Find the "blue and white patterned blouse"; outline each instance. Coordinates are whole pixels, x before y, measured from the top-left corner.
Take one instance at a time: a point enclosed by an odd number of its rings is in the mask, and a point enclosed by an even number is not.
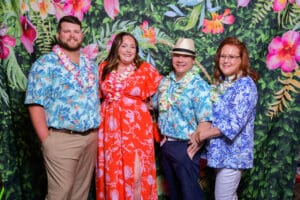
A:
[[[227,88],[225,92],[219,96],[219,100],[213,104],[213,121],[212,126],[218,128],[221,132],[222,136],[215,138],[209,140],[207,157],[208,161],[208,166],[215,168],[245,169],[253,167],[254,130],[254,122],[256,111],[256,106],[258,99],[257,89],[253,80],[248,76],[246,77],[242,77],[233,82],[231,86]]]
[[[98,69],[96,63],[90,61],[90,65],[92,65],[92,72],[95,76],[95,81],[92,87],[86,87],[84,88],[79,85],[73,74],[64,68],[61,61],[55,53],[52,52],[39,58],[33,65],[28,76],[28,80],[29,80],[26,93],[25,104],[38,104],[44,107],[48,127],[54,127],[60,129],[67,129],[81,132],[90,129],[99,127],[100,121],[100,105],[98,91]],[[87,69],[84,57],[81,52],[80,59],[80,65],[72,64],[80,71],[79,78],[83,83],[87,81]]]
[[[210,87],[206,81],[204,81],[197,73],[192,79],[189,83],[185,88],[179,98],[167,111],[159,113],[158,121],[161,132],[161,134],[167,136],[179,139],[189,140],[188,134],[192,133],[196,130],[197,126],[200,121],[212,121],[212,107],[210,99]],[[176,83],[175,73],[170,71],[170,74],[161,81],[158,91],[153,98],[154,107],[158,107],[158,101],[161,97],[160,88],[165,79],[169,77],[171,81],[170,86],[167,91],[170,96],[182,83],[182,79]]]

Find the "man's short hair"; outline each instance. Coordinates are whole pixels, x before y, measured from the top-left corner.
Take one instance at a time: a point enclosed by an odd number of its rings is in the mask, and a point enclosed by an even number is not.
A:
[[[67,22],[79,25],[81,29],[82,27],[81,21],[77,18],[77,17],[69,15],[62,17],[59,21],[57,29],[57,33],[58,32],[61,30],[61,25],[63,22]]]

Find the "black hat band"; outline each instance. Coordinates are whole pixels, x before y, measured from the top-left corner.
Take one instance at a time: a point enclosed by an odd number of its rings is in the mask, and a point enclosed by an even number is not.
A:
[[[175,52],[173,51],[178,51],[185,52],[195,55],[195,52],[187,49],[179,48],[175,48],[171,51]]]

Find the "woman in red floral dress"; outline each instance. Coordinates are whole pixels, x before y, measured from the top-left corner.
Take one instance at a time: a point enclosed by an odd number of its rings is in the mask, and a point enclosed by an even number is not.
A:
[[[134,199],[153,200],[157,199],[156,172],[154,152],[153,130],[152,119],[147,107],[146,99],[155,93],[159,84],[161,77],[156,69],[148,63],[140,60],[138,54],[138,44],[134,36],[126,32],[122,32],[117,35],[114,40],[108,56],[104,62],[100,64],[99,68],[100,72],[100,82],[102,103],[101,108],[102,121],[100,126],[98,144],[98,157],[96,175],[96,191],[97,199],[107,199],[117,200]]]

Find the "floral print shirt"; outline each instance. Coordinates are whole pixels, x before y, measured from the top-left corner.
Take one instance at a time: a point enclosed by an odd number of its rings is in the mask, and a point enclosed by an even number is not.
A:
[[[253,165],[254,131],[254,122],[256,111],[256,106],[258,99],[257,89],[253,80],[248,76],[246,77],[242,77],[233,82],[219,97],[217,101],[213,105],[213,121],[212,126],[218,128],[221,132],[222,136],[215,138],[209,140],[207,157],[208,161],[208,166],[215,168],[223,168],[242,169],[251,168]]]
[[[158,121],[162,136],[163,135],[179,139],[189,140],[188,134],[193,133],[196,129],[199,122],[204,121],[212,121],[212,107],[210,99],[210,87],[207,82],[202,79],[197,73],[184,89],[182,93],[178,99],[167,111],[159,113],[159,117]],[[160,88],[162,87],[164,81],[168,78],[170,78],[170,85],[167,90],[168,93],[171,97],[175,90],[182,84],[182,79],[176,82],[175,74],[173,71],[161,81],[158,91],[153,98],[154,107],[159,107],[158,103],[161,96]]]
[[[43,106],[45,110],[46,118],[48,127],[54,127],[60,129],[67,129],[81,132],[93,128],[99,127],[100,121],[100,104],[98,90],[98,69],[96,63],[90,61],[91,68],[95,78],[94,83],[92,87],[82,87],[75,78],[78,78],[84,83],[88,81],[87,64],[81,52],[80,59],[80,65],[74,64],[75,68],[79,73],[77,77],[76,77],[63,66],[61,61],[55,53],[52,52],[39,58],[33,65],[28,76],[28,80],[29,80],[26,93],[25,104],[37,104]]]

